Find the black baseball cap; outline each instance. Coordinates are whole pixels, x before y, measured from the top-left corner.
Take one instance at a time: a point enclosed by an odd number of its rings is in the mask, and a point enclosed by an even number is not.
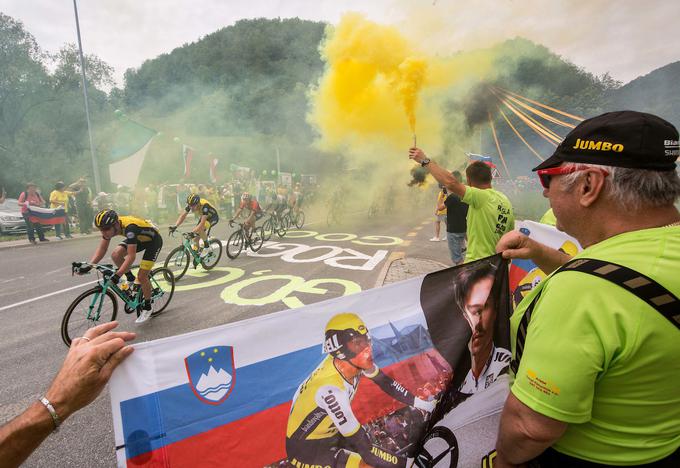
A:
[[[570,132],[558,146],[552,156],[533,169],[533,171],[557,166],[564,162],[595,164],[617,167],[632,168],[660,171],[671,171],[676,169],[676,160],[680,154],[678,131],[671,123],[655,115],[634,111],[617,111],[603,114],[583,121]]]

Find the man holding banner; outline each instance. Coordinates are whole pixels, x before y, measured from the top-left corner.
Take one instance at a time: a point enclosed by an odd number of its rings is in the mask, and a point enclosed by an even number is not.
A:
[[[532,466],[553,467],[637,466],[654,467],[680,467],[680,315],[680,281],[680,214],[673,204],[680,196],[680,183],[675,162],[679,154],[678,133],[673,125],[659,117],[639,112],[625,111],[604,114],[582,122],[567,136],[550,158],[535,168],[556,216],[557,227],[576,238],[585,249],[573,258],[514,232],[503,237],[496,248],[507,258],[532,258],[548,275],[520,304],[511,319],[514,357],[511,366],[516,378],[502,413],[494,467],[518,466],[533,459]]]

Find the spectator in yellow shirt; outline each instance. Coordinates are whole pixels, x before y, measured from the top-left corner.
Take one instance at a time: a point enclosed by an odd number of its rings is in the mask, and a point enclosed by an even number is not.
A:
[[[49,200],[51,208],[57,208],[61,207],[64,208],[66,216],[65,217],[66,220],[64,224],[55,226],[56,236],[59,240],[63,239],[62,235],[62,227],[66,238],[73,238],[70,232],[68,206],[69,204],[69,196],[73,194],[73,192],[66,191],[64,182],[60,181],[55,184],[55,188],[50,194]]]
[[[440,184],[440,190],[438,193],[436,207],[435,212],[434,233],[434,237],[429,240],[434,241],[446,240],[446,238],[444,237],[440,239],[440,235],[441,225],[442,221],[446,226],[447,209],[445,203],[447,196],[448,196],[446,187]]]

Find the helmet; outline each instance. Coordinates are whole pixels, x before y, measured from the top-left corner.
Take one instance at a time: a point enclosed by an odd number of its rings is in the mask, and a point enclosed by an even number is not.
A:
[[[246,200],[251,198],[251,195],[247,192],[243,192],[241,196],[242,201],[243,200]]]
[[[200,201],[200,196],[196,194],[192,193],[187,196],[187,200],[186,200],[188,205],[191,206],[198,204]]]
[[[360,336],[366,336],[368,339],[368,330],[362,319],[357,315],[353,313],[342,313],[334,316],[327,324],[325,331],[325,338],[323,346],[323,352],[328,353],[339,359],[346,360],[353,358],[356,354],[352,352],[347,348],[347,344],[353,339]]]
[[[118,220],[118,214],[113,210],[105,209],[98,212],[94,219],[94,223],[97,228],[108,227],[114,225]]]

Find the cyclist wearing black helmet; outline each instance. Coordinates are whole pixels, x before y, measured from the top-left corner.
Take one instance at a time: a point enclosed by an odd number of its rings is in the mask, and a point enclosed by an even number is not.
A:
[[[335,468],[356,467],[396,468],[406,466],[407,459],[374,446],[352,410],[351,402],[358,388],[362,375],[372,380],[381,390],[400,402],[431,414],[435,406],[436,401],[426,401],[414,395],[379,369],[374,362],[368,330],[361,318],[352,313],[342,313],[334,316],[326,326],[323,352],[329,354],[298,388],[294,396],[286,430],[286,450],[289,463],[296,467],[309,466],[330,466]]]
[[[175,225],[168,228],[172,234],[184,221],[189,213],[192,212],[199,218],[197,224],[192,232],[197,233],[203,241],[204,246],[208,246],[208,237],[212,228],[219,222],[218,210],[209,202],[198,195],[199,194],[192,193],[187,196],[187,205],[178,218]],[[196,251],[200,251],[199,238],[194,239]],[[199,253],[201,257],[206,256],[209,252],[208,248]],[[200,260],[194,258],[194,266],[196,266]]]
[[[133,216],[119,216],[114,210],[104,209],[95,215],[94,224],[102,234],[102,240],[89,261],[90,264],[96,264],[103,258],[107,251],[111,240],[114,236],[121,235],[125,238],[113,251],[111,256],[118,269],[111,279],[116,285],[124,273],[129,281],[133,281],[141,286],[144,300],[136,323],[143,323],[151,317],[151,285],[149,279],[149,274],[154,265],[163,244],[162,238],[156,227],[149,221]],[[143,256],[136,279],[130,271],[136,257],[136,253],[144,250]],[[80,267],[78,272],[82,274],[87,273],[92,267],[88,265]]]

